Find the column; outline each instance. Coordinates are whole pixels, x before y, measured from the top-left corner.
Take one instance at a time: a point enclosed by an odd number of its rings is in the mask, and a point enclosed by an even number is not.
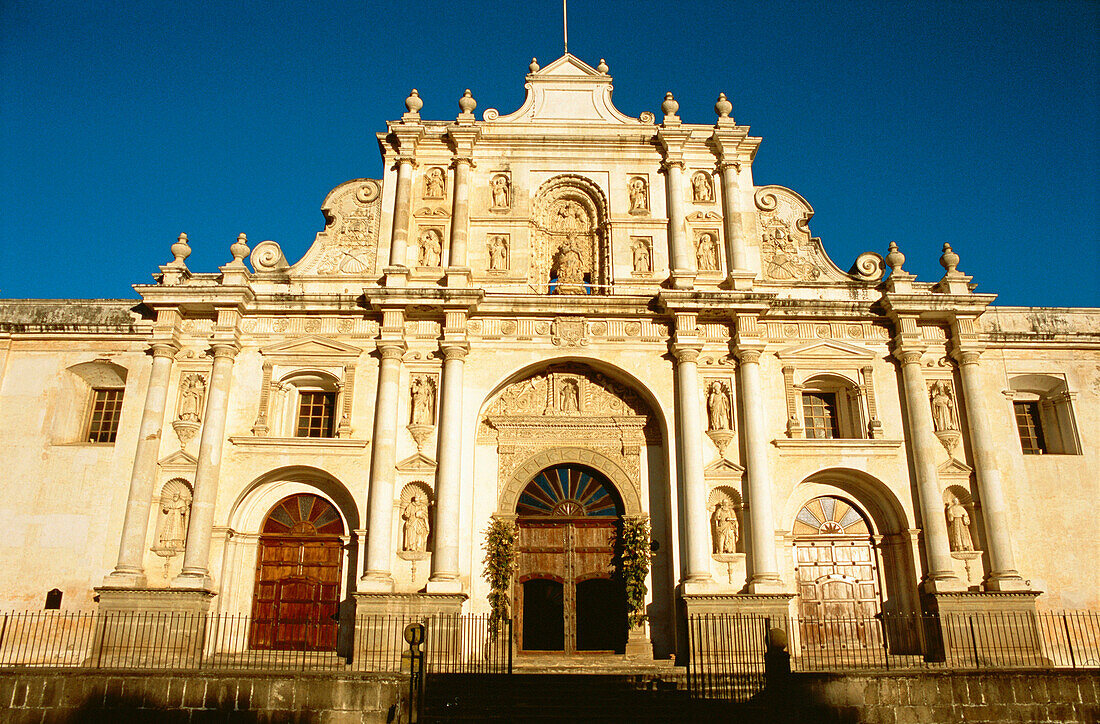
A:
[[[389,266],[402,269],[407,267],[407,243],[411,210],[412,180],[414,160],[411,156],[399,156],[397,160],[397,181],[393,214],[393,221],[389,262]]]
[[[172,583],[173,588],[209,588],[211,584],[209,573],[209,556],[226,423],[234,360],[239,348],[234,344],[214,343],[213,348],[214,358],[202,429],[194,486],[194,491],[182,570]]]
[[[461,593],[459,578],[460,499],[461,490],[462,410],[464,360],[469,348],[465,343],[452,343],[442,345],[444,357],[440,401],[440,421],[438,431],[438,462],[436,480],[435,542],[431,565],[431,573],[427,587],[428,593]]]
[[[170,375],[177,346],[165,343],[152,343],[153,359],[136,448],[116,568],[104,579],[107,586],[143,587],[146,582],[143,566],[144,553],[154,489],[156,470]]]
[[[914,350],[894,352],[901,363],[907,414],[907,430],[913,454],[913,465],[917,485],[928,570],[925,579],[925,590],[930,593],[946,590],[961,590],[966,587],[954,574],[950,552],[946,522],[935,457],[938,443],[933,433],[934,429],[927,389],[920,363],[922,352]]]
[[[986,590],[1028,590],[1027,586],[1016,569],[1009,532],[1010,527],[1000,471],[997,465],[997,451],[982,393],[979,364],[979,353],[975,351],[958,351],[955,356],[959,362],[965,408],[974,458],[977,485],[985,524],[985,538],[991,569],[985,584]]]
[[[695,264],[696,260],[685,233],[685,218],[683,192],[683,177],[684,165],[682,161],[667,161],[665,164],[668,213],[668,228],[670,263],[674,288],[690,289],[693,285],[696,268]]]
[[[454,182],[448,268],[447,269],[447,286],[464,286],[469,274],[467,262],[467,249],[469,218],[469,174],[472,162],[469,157],[455,157],[454,162]]]
[[[721,174],[722,190],[723,225],[729,251],[729,271],[746,271],[748,267],[748,256],[739,209],[739,192],[738,175],[740,171],[740,162],[722,162],[719,166]]]
[[[702,344],[678,342],[673,345],[673,353],[676,357],[676,391],[679,414],[679,437],[677,449],[679,461],[680,483],[683,489],[685,538],[687,545],[683,586],[685,593],[698,592],[690,590],[693,586],[708,587],[713,584],[710,568],[710,522],[707,513],[707,491],[704,477],[702,417],[697,366],[697,360]]]
[[[753,593],[782,593],[783,585],[778,569],[775,543],[775,529],[772,499],[772,485],[768,460],[767,426],[764,410],[763,386],[759,360],[762,354],[759,349],[739,347],[737,353],[739,360],[739,387],[744,413],[743,429],[747,483],[746,487],[752,575],[749,580],[749,590]]]
[[[398,413],[399,378],[405,346],[403,342],[391,341],[384,343],[380,342],[378,347],[381,358],[377,390],[372,445],[366,565],[360,588],[363,592],[390,592],[394,589],[391,569],[392,555],[392,532]]]

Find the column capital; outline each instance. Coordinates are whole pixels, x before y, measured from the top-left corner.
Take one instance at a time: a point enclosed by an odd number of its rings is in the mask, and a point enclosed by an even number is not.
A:
[[[738,345],[734,352],[735,355],[741,364],[759,364],[763,352],[763,348],[752,346],[753,347]]]
[[[903,348],[896,348],[893,353],[896,359],[903,365],[908,365],[915,364],[919,366],[924,351],[907,347]]]
[[[451,161],[451,166],[455,168],[461,165],[464,165],[470,168],[476,168],[476,164],[470,156],[454,156]]]
[[[445,340],[441,343],[440,348],[445,360],[457,359],[462,360],[466,357],[470,349],[469,343],[465,340]]]
[[[376,347],[382,359],[396,359],[400,360],[403,356],[407,346],[404,341],[396,340],[381,340],[376,343]]]
[[[701,342],[674,342],[670,347],[672,353],[676,358],[678,362],[695,362],[700,354],[703,346]]]
[[[727,161],[723,160],[718,162],[717,167],[718,171],[724,171],[727,169],[731,168],[735,169],[738,174],[741,172],[742,165],[741,161],[737,160]]]
[[[394,158],[395,164],[399,166],[402,165],[407,164],[415,169],[419,165],[415,157],[411,155],[399,155]]]
[[[952,352],[952,355],[960,365],[978,365],[980,362],[981,351],[970,349],[957,349]]]
[[[675,159],[665,159],[660,165],[660,169],[663,173],[675,167],[681,171],[685,169],[685,164],[683,160]]]
[[[216,341],[211,344],[211,347],[214,359],[225,358],[233,359],[240,351],[240,345],[234,341]]]
[[[180,348],[179,344],[174,341],[162,340],[150,342],[149,350],[154,358],[161,357],[173,358]]]

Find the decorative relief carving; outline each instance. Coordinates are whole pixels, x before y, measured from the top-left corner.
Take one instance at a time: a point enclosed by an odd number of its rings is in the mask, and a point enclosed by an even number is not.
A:
[[[720,271],[719,251],[717,237],[717,233],[713,231],[704,231],[697,234],[696,241],[696,251],[698,271]]]
[[[445,177],[443,169],[438,167],[432,167],[427,170],[424,176],[424,198],[431,199],[443,199],[445,195]]]
[[[537,335],[544,336],[550,334],[551,328],[551,323],[544,321],[539,321],[534,324],[534,330]]]
[[[641,176],[635,176],[630,179],[628,183],[629,205],[629,212],[632,214],[648,214],[650,208],[649,201],[649,196],[648,183],[646,178]]]
[[[500,330],[502,335],[509,336],[515,335],[517,331],[517,324],[515,320],[502,320],[500,323]]]
[[[641,333],[641,324],[638,322],[629,322],[625,324],[624,329],[626,336],[631,337],[638,337]]]
[[[607,333],[607,323],[602,321],[593,322],[590,328],[592,335],[597,336],[605,336]]]
[[[530,280],[534,286],[564,294],[585,294],[591,291],[588,285],[597,285],[597,291],[607,284],[609,251],[606,236],[607,202],[602,190],[588,178],[574,175],[562,175],[549,180],[540,189],[536,197],[533,217],[535,232],[532,236]],[[551,290],[549,286],[550,280],[557,278],[557,285]]]
[[[574,317],[559,317],[554,320],[551,328],[552,342],[555,346],[585,346],[590,342],[586,337],[586,324],[584,318]]]
[[[305,261],[305,269],[314,269],[320,275],[353,274],[369,274],[373,272],[377,259],[377,245],[381,202],[379,182],[372,180],[362,180],[348,183],[334,189],[326,200],[323,209],[329,222],[325,230],[318,234],[314,247],[319,251],[315,261]],[[256,252],[260,252],[259,245],[254,253],[254,265]],[[278,259],[271,262],[277,265]]]
[[[418,266],[431,268],[440,267],[442,259],[443,237],[442,229],[435,227],[429,227],[420,231],[417,242],[417,260]]]
[[[701,171],[694,174],[691,179],[692,193],[692,200],[697,203],[713,203],[715,199],[714,193],[713,184],[710,174]]]
[[[490,209],[496,211],[507,211],[511,205],[511,192],[509,179],[507,175],[503,174],[495,174],[490,181],[491,201]]]
[[[509,268],[509,250],[510,248],[508,235],[502,234],[495,234],[488,238],[487,245],[490,271],[507,271]]]

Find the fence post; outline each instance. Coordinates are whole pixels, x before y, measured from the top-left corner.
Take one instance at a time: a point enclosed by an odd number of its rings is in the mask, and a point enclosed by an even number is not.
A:
[[[403,636],[410,649],[403,655],[409,658],[410,685],[409,690],[409,704],[408,721],[412,724],[417,724],[423,690],[424,656],[421,646],[425,640],[425,626],[421,623],[411,623],[405,626]]]
[[[1071,667],[1075,669],[1076,667],[1075,660],[1075,656],[1073,648],[1072,639],[1068,625],[1067,614],[1063,612],[1063,623],[1067,638],[1067,643],[1071,661]]]
[[[969,631],[971,640],[974,659],[974,664],[975,668],[980,668],[979,663],[979,658],[978,649],[976,641],[976,636],[974,630],[974,621],[972,616],[967,617]]]

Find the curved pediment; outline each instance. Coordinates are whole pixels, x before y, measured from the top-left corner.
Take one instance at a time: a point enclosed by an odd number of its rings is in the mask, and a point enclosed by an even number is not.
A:
[[[525,87],[527,94],[523,105],[513,113],[501,116],[496,109],[486,109],[483,119],[495,125],[509,123],[533,123],[570,124],[583,123],[640,125],[642,121],[622,113],[612,103],[612,79],[608,74],[590,66],[571,54],[567,53],[552,63],[527,75]]]

